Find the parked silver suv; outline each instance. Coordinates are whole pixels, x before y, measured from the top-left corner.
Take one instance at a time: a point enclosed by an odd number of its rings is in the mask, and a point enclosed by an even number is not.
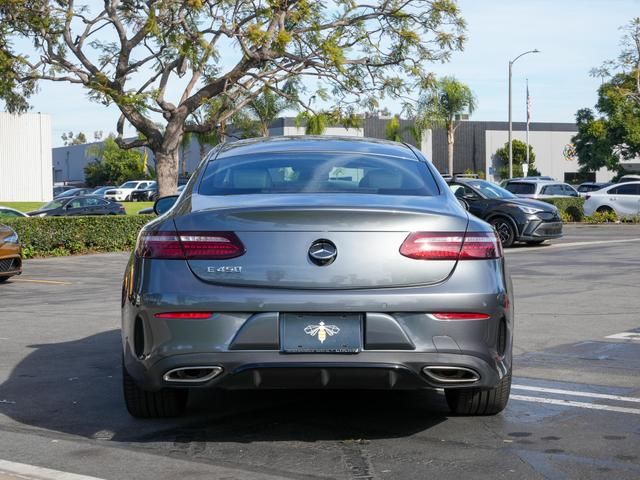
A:
[[[503,188],[520,197],[537,199],[541,198],[564,197],[578,197],[579,194],[574,187],[566,183],[556,181],[542,180],[517,180],[510,180]]]

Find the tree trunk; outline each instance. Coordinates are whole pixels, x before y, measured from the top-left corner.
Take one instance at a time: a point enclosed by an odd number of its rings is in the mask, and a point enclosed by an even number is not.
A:
[[[175,116],[166,126],[161,144],[154,151],[156,162],[156,168],[158,187],[158,198],[170,195],[175,195],[177,190],[179,163],[179,153],[184,134],[183,128],[184,116]]]
[[[260,132],[262,137],[268,137],[269,135],[269,123],[264,121],[260,121]]]
[[[453,166],[454,146],[454,131],[453,124],[449,124],[447,132],[448,146],[448,172],[450,176],[454,174]]]
[[[177,190],[178,168],[179,162],[178,147],[172,150],[174,151],[165,151],[161,150],[154,152],[155,158],[158,187],[158,198],[176,194]]]

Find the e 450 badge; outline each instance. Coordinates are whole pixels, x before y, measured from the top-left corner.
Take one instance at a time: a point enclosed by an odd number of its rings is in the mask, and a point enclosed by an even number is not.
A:
[[[241,273],[242,271],[242,266],[210,266],[206,269],[208,273]]]

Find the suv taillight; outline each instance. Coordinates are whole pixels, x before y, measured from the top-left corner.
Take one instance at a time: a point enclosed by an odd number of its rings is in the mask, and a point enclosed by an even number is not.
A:
[[[137,255],[144,258],[169,259],[204,259],[215,260],[235,258],[245,253],[245,247],[234,232],[198,232],[188,231],[179,233],[159,231],[160,232],[141,232],[136,250]]]
[[[495,232],[414,232],[407,237],[400,248],[400,253],[409,258],[423,260],[465,260],[494,259],[502,257],[502,246]]]

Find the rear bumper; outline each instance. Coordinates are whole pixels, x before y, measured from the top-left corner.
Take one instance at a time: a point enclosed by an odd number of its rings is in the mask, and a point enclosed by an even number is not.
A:
[[[441,284],[422,287],[321,291],[227,287],[201,282],[189,271],[186,262],[162,261],[143,262],[133,257],[124,282],[122,328],[124,359],[127,370],[141,387],[151,391],[170,386],[186,386],[162,378],[169,370],[185,367],[222,367],[222,373],[210,381],[189,383],[189,387],[215,387],[231,389],[280,388],[430,389],[444,386],[431,380],[422,370],[424,366],[456,366],[471,369],[480,378],[471,384],[445,386],[451,388],[466,386],[491,388],[510,370],[513,329],[513,309],[511,299],[511,286],[502,261],[477,261],[461,263],[449,279]],[[282,312],[359,312],[362,319],[362,349],[356,354],[329,353],[283,353],[281,338]],[[463,321],[438,321],[427,312],[466,311],[486,313],[490,319]],[[182,320],[155,318],[155,313],[183,310],[215,312],[212,317],[205,320]],[[503,344],[499,344],[501,327],[505,329]]]
[[[503,359],[494,364],[470,355],[438,353],[398,352],[362,352],[351,355],[284,355],[277,352],[227,352],[221,353],[186,354],[166,358],[148,366],[125,354],[125,364],[129,373],[143,389],[151,390],[172,387],[239,389],[341,389],[408,390],[473,387],[488,388],[494,387],[509,370],[510,364]],[[443,384],[435,381],[423,372],[423,367],[428,366],[457,366],[471,369],[478,374],[479,380],[470,384]],[[218,366],[223,368],[222,373],[210,380],[201,383],[195,382],[187,384],[163,380],[164,374],[173,369],[192,366]]]

